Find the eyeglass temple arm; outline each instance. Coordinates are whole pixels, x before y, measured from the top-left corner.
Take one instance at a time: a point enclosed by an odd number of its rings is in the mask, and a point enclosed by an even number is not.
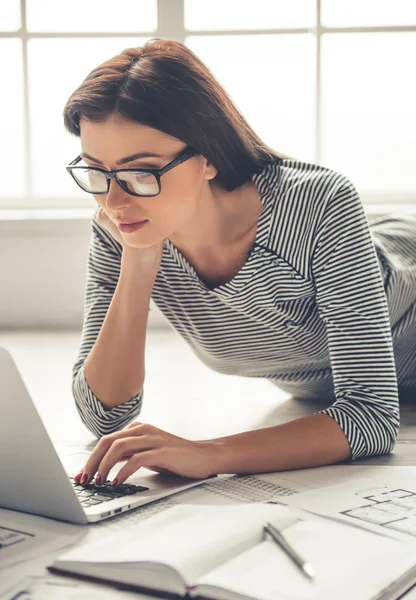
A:
[[[69,163],[69,166],[71,166],[75,165],[82,160],[82,158],[79,154],[74,160]]]
[[[181,164],[186,160],[194,155],[199,153],[198,151],[191,147],[189,147],[183,154],[175,159],[169,164],[159,170],[159,176],[163,175],[164,173]]]

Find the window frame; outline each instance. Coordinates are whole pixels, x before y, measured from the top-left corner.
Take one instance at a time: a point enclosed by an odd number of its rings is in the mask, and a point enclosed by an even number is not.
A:
[[[28,32],[26,24],[26,0],[20,0],[21,26],[17,31],[0,31],[0,38],[16,38],[21,40],[22,47],[24,126],[24,146],[26,150],[23,157],[23,164],[27,174],[24,191],[22,197],[0,197],[0,211],[7,212],[17,208],[29,211],[42,211],[52,209],[91,211],[91,200],[69,195],[62,196],[57,199],[48,197],[40,198],[33,195],[31,134],[30,127],[30,104],[28,80],[28,42],[34,38],[50,39],[66,37],[73,38],[130,37],[140,35],[162,38],[174,39],[185,44],[188,36],[238,35],[283,34],[304,33],[313,34],[316,46],[315,85],[315,113],[314,117],[315,143],[315,162],[321,165],[322,149],[321,131],[322,109],[321,86],[321,74],[322,54],[321,50],[322,36],[327,33],[340,33],[344,34],[360,32],[365,33],[390,32],[416,32],[416,25],[394,26],[336,27],[323,26],[321,16],[321,0],[315,0],[316,26],[309,27],[277,29],[201,30],[186,30],[184,20],[185,0],[157,0],[157,28],[154,32],[128,31],[122,33],[101,32],[62,33],[58,32]],[[414,193],[400,194],[361,193],[362,202],[371,208],[371,205],[384,206],[390,204],[396,206],[410,206],[416,203],[416,189]]]

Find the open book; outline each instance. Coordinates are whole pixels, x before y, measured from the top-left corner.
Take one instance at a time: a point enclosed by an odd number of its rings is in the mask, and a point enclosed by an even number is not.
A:
[[[297,599],[342,600],[387,600],[397,598],[416,581],[416,557],[415,546],[360,529],[310,515],[298,519],[290,509],[279,505],[254,503],[235,505],[177,505],[103,541],[73,549],[60,556],[48,569],[53,572],[74,574],[138,591],[151,591],[162,596],[198,596],[218,600],[293,600]],[[268,521],[277,526],[299,554],[316,569],[316,581],[308,580],[281,548],[263,535],[263,527]]]

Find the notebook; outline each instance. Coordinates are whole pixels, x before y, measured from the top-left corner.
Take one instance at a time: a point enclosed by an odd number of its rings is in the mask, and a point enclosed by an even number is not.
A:
[[[290,509],[281,505],[253,503],[234,505],[177,505],[108,539],[66,551],[48,568],[51,572],[69,574],[164,597],[200,596],[214,600],[294,600],[298,599],[341,600],[391,600],[397,598],[416,582],[416,555],[414,546],[367,531],[304,513],[301,518]],[[268,521],[277,526],[300,555],[314,567],[317,573],[314,581],[307,579],[282,549],[272,541],[264,538],[263,526]]]

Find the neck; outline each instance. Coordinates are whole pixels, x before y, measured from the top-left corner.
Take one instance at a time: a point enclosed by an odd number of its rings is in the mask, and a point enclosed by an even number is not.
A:
[[[176,231],[170,237],[171,242],[189,256],[194,255],[200,255],[206,252],[212,253],[217,251],[222,254],[225,250],[230,249],[242,242],[256,230],[259,216],[262,209],[262,203],[255,185],[251,179],[231,192],[217,186],[211,181],[199,199],[196,210],[192,217],[181,231]]]

